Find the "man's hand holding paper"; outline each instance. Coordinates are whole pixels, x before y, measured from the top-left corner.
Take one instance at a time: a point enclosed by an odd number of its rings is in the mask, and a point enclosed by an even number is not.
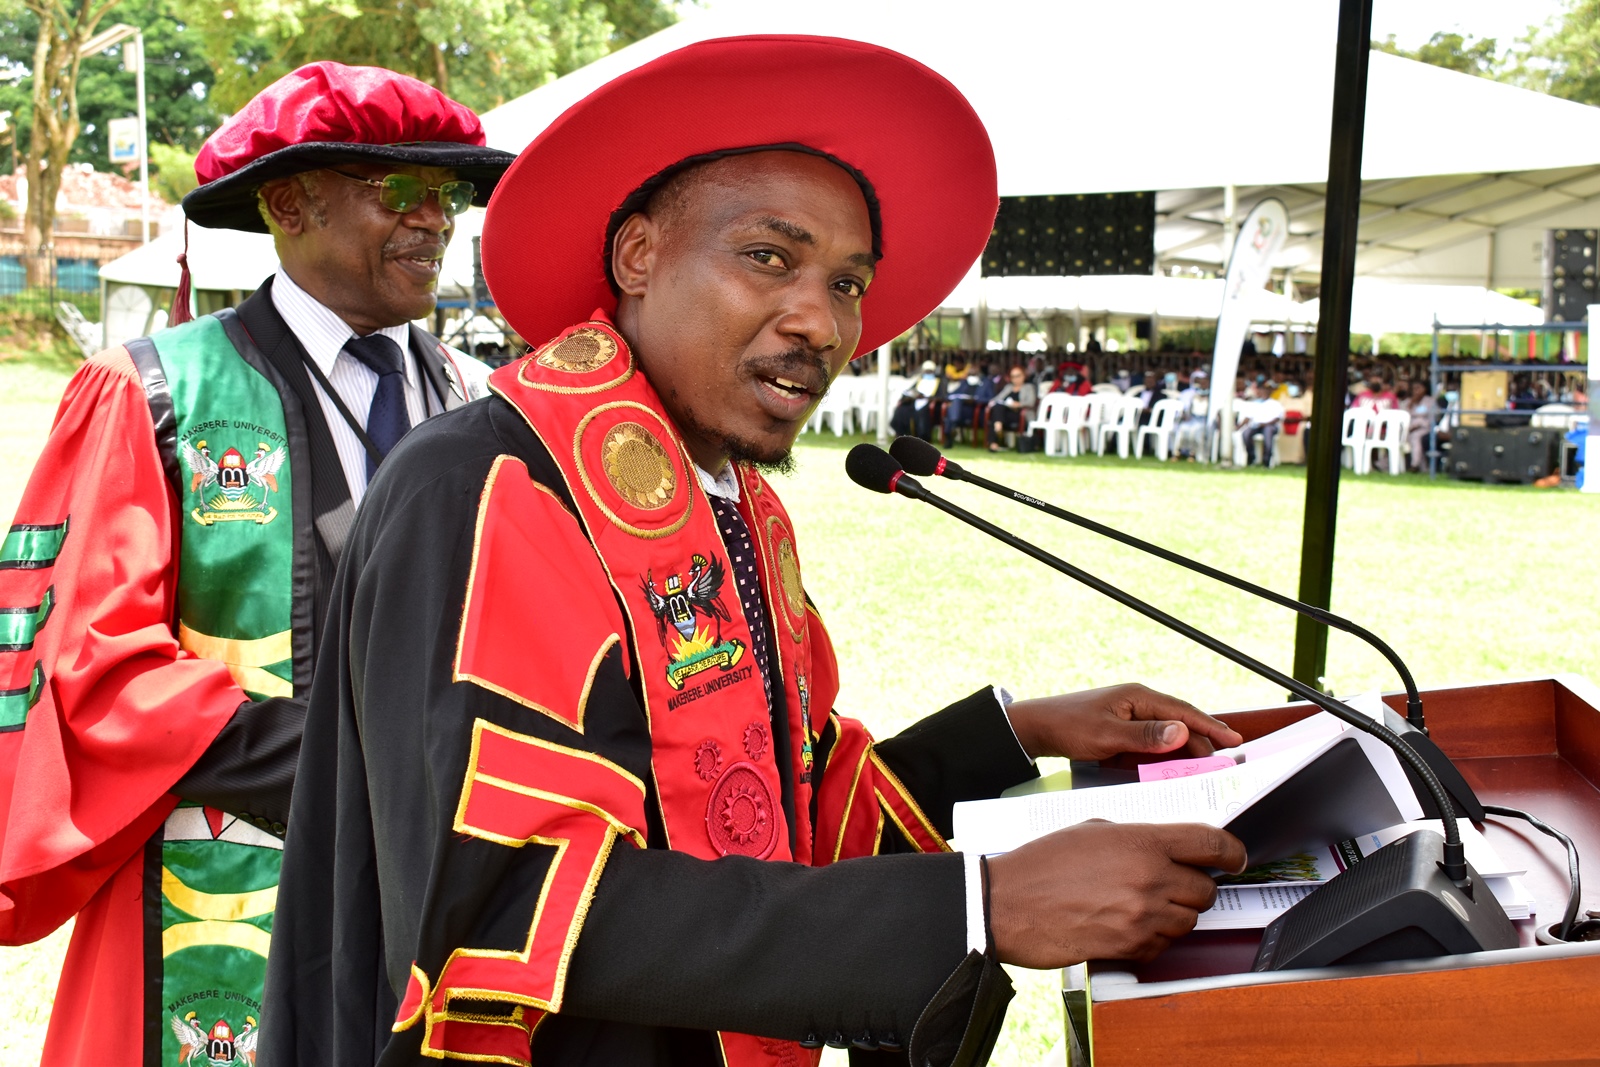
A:
[[[1244,739],[1229,727],[1185,701],[1132,683],[1012,703],[1006,711],[1021,744],[1031,757],[1053,756],[1085,761],[1105,759],[1124,753],[1172,754],[1176,757],[1209,756],[1215,749],[1240,745]]]

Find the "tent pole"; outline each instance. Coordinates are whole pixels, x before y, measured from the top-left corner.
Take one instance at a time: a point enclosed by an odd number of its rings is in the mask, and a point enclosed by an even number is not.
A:
[[[1306,499],[1303,523],[1299,599],[1326,609],[1331,603],[1341,452],[1340,441],[1347,382],[1351,306],[1361,194],[1361,164],[1372,23],[1372,0],[1340,0],[1325,211],[1320,306],[1314,374],[1315,388],[1307,453]],[[1302,616],[1297,621],[1293,677],[1307,684],[1324,689],[1328,636],[1327,627]]]

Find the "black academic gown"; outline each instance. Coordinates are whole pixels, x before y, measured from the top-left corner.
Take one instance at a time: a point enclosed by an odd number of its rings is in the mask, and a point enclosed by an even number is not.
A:
[[[650,783],[651,741],[640,702],[613,646],[594,678],[582,734],[485,688],[451,678],[481,492],[496,456],[519,457],[535,479],[565,497],[558,468],[516,411],[496,396],[432,420],[406,437],[371,485],[341,563],[305,729],[269,962],[258,1067],[421,1063],[422,1026],[392,1032],[413,961],[433,975],[455,946],[522,950],[553,849],[538,845],[510,848],[451,832],[476,718],[564,746],[591,750]],[[855,1043],[867,1061],[947,1064],[987,1055],[1011,989],[994,960],[966,950],[963,858],[956,854],[881,855],[818,867],[737,857],[708,861],[663,849],[653,790],[646,798],[651,848],[613,848],[572,954],[562,1009],[544,1019],[531,1042],[533,1063],[664,1065],[718,1064],[713,1030],[727,1030],[802,1041]],[[876,747],[945,836],[957,800],[987,797],[1034,774],[990,690],[984,689]],[[911,850],[888,829],[882,851]],[[816,774],[830,773],[825,743],[818,748]],[[560,611],[559,604],[529,604],[528,611]],[[562,650],[529,648],[529,656],[560,655]],[[864,1051],[885,1043],[900,1052]]]

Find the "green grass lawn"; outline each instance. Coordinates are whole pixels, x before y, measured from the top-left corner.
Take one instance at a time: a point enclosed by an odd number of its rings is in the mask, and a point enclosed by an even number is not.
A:
[[[851,440],[806,436],[795,476],[778,483],[799,531],[806,586],[831,628],[842,667],[840,708],[887,734],[982,685],[1001,681],[1021,696],[1140,680],[1214,710],[1278,701],[1283,695],[1273,687],[962,525],[910,500],[874,496],[847,481],[841,465]],[[1361,621],[1393,644],[1425,687],[1569,671],[1600,677],[1600,561],[1592,549],[1600,500],[1574,493],[1375,475],[1343,480],[1333,609]],[[1226,471],[1153,461],[1001,457],[958,449],[953,456],[977,472],[1277,589],[1295,592],[1304,479],[1301,469]],[[1290,615],[969,487],[941,481],[934,489],[1286,671],[1292,661],[1294,626]],[[60,368],[0,363],[0,509],[10,515],[52,416],[65,377]],[[35,1063],[65,936],[59,933],[40,945],[0,951],[0,1066]],[[1057,975],[1015,972],[1019,991],[993,1062],[1020,1067],[1037,1063],[1062,1035]],[[1336,633],[1330,641],[1328,684],[1339,692],[1398,685],[1379,655]]]

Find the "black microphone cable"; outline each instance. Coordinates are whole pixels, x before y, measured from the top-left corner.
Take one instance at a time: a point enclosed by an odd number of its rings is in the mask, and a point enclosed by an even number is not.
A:
[[[1497,805],[1484,804],[1484,809],[1488,814],[1525,820],[1536,829],[1562,843],[1567,853],[1570,890],[1568,904],[1559,927],[1554,934],[1555,939],[1563,942],[1571,940],[1581,900],[1581,884],[1578,852],[1574,841],[1567,835],[1532,814],[1518,809]],[[1587,928],[1579,933],[1600,935],[1600,924],[1584,923]],[[1594,940],[1599,938],[1580,935],[1579,940]]]

